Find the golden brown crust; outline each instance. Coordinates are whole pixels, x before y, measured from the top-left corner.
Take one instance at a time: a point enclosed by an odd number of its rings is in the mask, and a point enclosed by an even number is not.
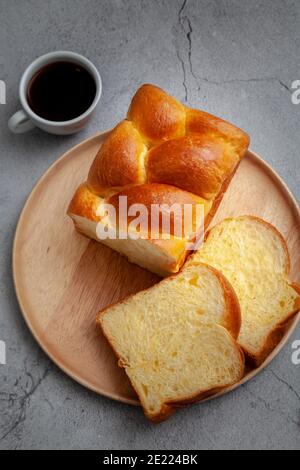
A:
[[[237,296],[233,288],[230,283],[222,273],[213,267],[204,263],[198,262],[193,262],[188,265],[197,266],[204,266],[216,276],[221,285],[223,290],[226,307],[226,311],[223,319],[222,326],[228,330],[234,339],[237,339],[241,328],[241,321],[242,323],[240,304]]]
[[[194,194],[190,192],[182,190],[171,185],[165,184],[149,183],[136,186],[128,186],[108,199],[108,203],[112,203],[116,208],[118,205],[118,200],[119,196],[127,196],[127,203],[128,207],[133,204],[143,204],[150,210],[152,204],[166,204],[171,205],[175,203],[189,204],[206,203],[206,201]]]
[[[186,129],[187,133],[198,133],[213,137],[217,135],[231,142],[231,143],[235,148],[241,158],[242,158],[249,145],[250,140],[248,134],[230,123],[222,119],[200,110],[192,109],[187,109],[187,120]]]
[[[143,156],[147,150],[139,132],[134,127],[131,121],[123,121],[114,128],[104,142],[95,158],[88,175],[88,184],[94,193],[98,193],[107,187],[121,187],[126,185],[143,183],[145,178],[143,170]]]
[[[133,121],[136,127],[146,140],[151,143],[172,139],[183,136],[185,132],[186,111],[184,106],[178,101],[166,93],[158,87],[149,84],[145,84],[138,89],[132,100],[127,116],[128,119]]]
[[[77,215],[85,218],[92,221],[98,221],[99,217],[96,215],[97,209],[100,199],[94,193],[90,191],[85,183],[80,185],[76,191],[70,203],[67,211],[68,215]]]
[[[289,323],[300,310],[300,296],[295,299],[293,311],[288,314],[286,318],[273,329],[269,334],[262,349],[258,353],[254,354],[249,351],[245,349],[245,353],[254,367],[259,367],[266,360],[269,355],[280,342],[285,334],[287,327]],[[300,285],[296,283],[292,283],[291,286],[299,295],[300,293]]]
[[[263,364],[270,354],[280,342],[286,332],[288,324],[292,319],[299,311],[299,306],[295,311],[291,312],[282,323],[278,324],[269,334],[266,340],[264,345],[259,352],[254,354],[250,351],[245,348],[243,348],[248,361],[253,367],[258,368]]]
[[[214,197],[213,203],[211,209],[206,217],[204,226],[205,230],[208,228],[211,222],[216,214],[224,196],[228,188],[238,169],[240,161],[236,166],[223,182],[219,192],[215,198]]]
[[[175,204],[182,209],[176,214],[171,212],[170,232],[167,227],[164,228],[162,222],[162,209],[158,210],[160,215],[156,224],[157,236],[167,230],[169,234],[176,235],[175,230],[175,219],[177,220],[181,231],[177,236],[184,236],[184,221],[183,216],[184,204],[190,204],[193,209],[193,223],[191,229],[192,233],[197,229],[196,208],[197,205],[202,205],[204,209],[204,216],[209,212],[210,205],[207,201],[191,193],[166,184],[158,184],[154,183],[135,186],[128,186],[108,199],[108,203],[112,204],[116,208],[117,218],[124,227],[137,217],[136,212],[131,215],[123,214],[127,217],[123,221],[119,214],[120,198],[127,197],[127,207],[133,208],[135,204],[142,204],[147,210],[147,216],[143,219],[147,222],[148,232],[143,235],[154,238],[155,239],[154,233],[151,234],[151,211],[154,204],[160,206],[164,204],[171,208]],[[154,226],[154,218],[153,223]]]
[[[234,339],[238,338],[240,332],[242,321],[240,305],[236,294],[233,288],[229,282],[219,271],[215,270],[215,272],[219,279],[222,285],[223,289],[225,293],[225,297],[227,308],[227,317],[224,325],[229,332],[230,332]]]
[[[292,282],[292,284],[291,285],[294,290],[300,295],[300,284],[296,282]],[[297,303],[295,307],[296,308],[300,309],[300,303]]]
[[[177,139],[173,139],[153,148],[149,151],[147,160],[148,182],[166,183],[191,192],[207,199],[213,198],[220,190],[224,179],[224,175],[230,174],[239,162],[239,157],[233,150],[230,144],[216,137],[213,140],[204,135],[198,134],[194,134]]]

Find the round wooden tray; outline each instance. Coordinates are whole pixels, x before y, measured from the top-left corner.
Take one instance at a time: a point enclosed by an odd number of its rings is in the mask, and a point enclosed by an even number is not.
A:
[[[115,252],[76,233],[72,222],[66,214],[67,207],[77,186],[86,178],[90,165],[106,133],[101,133],[85,141],[73,148],[52,165],[35,186],[24,207],[16,231],[13,252],[13,272],[15,287],[20,306],[27,324],[38,343],[53,361],[72,378],[95,392],[126,403],[138,404],[137,398],[123,370],[118,368],[116,359],[110,347],[95,325],[95,316],[99,310],[158,281],[158,277],[130,263]],[[224,198],[213,224],[228,216],[247,215],[257,215],[274,224],[286,238],[291,256],[291,278],[300,283],[300,213],[297,203],[286,186],[276,173],[254,152],[249,151],[239,168]],[[289,324],[281,342],[261,367],[248,373],[241,382],[225,391],[234,389],[261,371],[278,353],[288,339],[299,319],[299,314]]]

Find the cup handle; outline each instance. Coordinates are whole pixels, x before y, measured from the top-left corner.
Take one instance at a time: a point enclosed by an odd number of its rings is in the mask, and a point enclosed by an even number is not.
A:
[[[8,126],[11,131],[16,134],[20,134],[25,133],[35,128],[36,127],[33,122],[29,119],[27,115],[23,110],[19,110],[10,118],[8,122]]]

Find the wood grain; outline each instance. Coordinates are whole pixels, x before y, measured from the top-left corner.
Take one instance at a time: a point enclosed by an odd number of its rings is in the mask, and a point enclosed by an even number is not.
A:
[[[13,253],[13,273],[17,296],[25,319],[36,340],[57,365],[81,384],[103,395],[131,404],[138,404],[136,397],[123,370],[118,368],[115,357],[107,343],[95,326],[95,316],[99,310],[159,281],[158,277],[132,264],[115,252],[76,233],[72,222],[66,214],[67,207],[76,188],[85,179],[92,161],[106,134],[101,133],[79,144],[54,163],[34,188],[22,212],[16,232]],[[292,279],[300,283],[300,213],[296,202],[285,185],[271,168],[253,152],[249,151],[234,178],[211,225],[229,216],[246,215],[256,215],[274,224],[286,238],[291,256]],[[242,383],[254,376],[273,359],[286,342],[299,320],[299,315],[287,327],[284,338],[262,367],[247,374]]]

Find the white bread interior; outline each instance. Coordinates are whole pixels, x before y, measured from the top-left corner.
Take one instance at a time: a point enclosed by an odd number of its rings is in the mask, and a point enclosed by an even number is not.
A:
[[[186,256],[186,245],[187,241],[185,239],[172,237],[170,240],[166,240],[162,243],[142,238],[135,239],[125,238],[127,239],[111,238],[101,239],[101,243],[111,248],[126,257],[129,261],[142,267],[162,277],[169,275],[178,271],[182,262],[182,258]],[[75,214],[69,213],[73,221],[77,231],[85,235],[94,240],[99,241],[97,234],[97,227],[103,222],[86,218]]]
[[[191,258],[190,262],[198,261],[209,264],[222,272],[232,285],[238,297],[241,308],[242,318],[242,325],[238,341],[246,353],[257,365],[261,364],[280,339],[285,322],[298,311],[300,306],[298,293],[288,278],[290,269],[289,255],[285,241],[278,231],[268,223],[255,217],[246,216],[233,219],[228,219],[219,224],[210,231],[205,242],[196,254]]]
[[[175,406],[199,399],[217,390],[237,382],[242,378],[244,370],[244,357],[233,336],[237,337],[240,327],[240,314],[238,302],[232,288],[222,275],[209,266],[197,263],[184,269],[177,275],[164,280],[150,289],[141,292],[116,305],[110,307],[99,313],[97,321],[119,358],[119,365],[124,368],[140,399],[146,415],[152,420],[159,421],[166,418]]]

